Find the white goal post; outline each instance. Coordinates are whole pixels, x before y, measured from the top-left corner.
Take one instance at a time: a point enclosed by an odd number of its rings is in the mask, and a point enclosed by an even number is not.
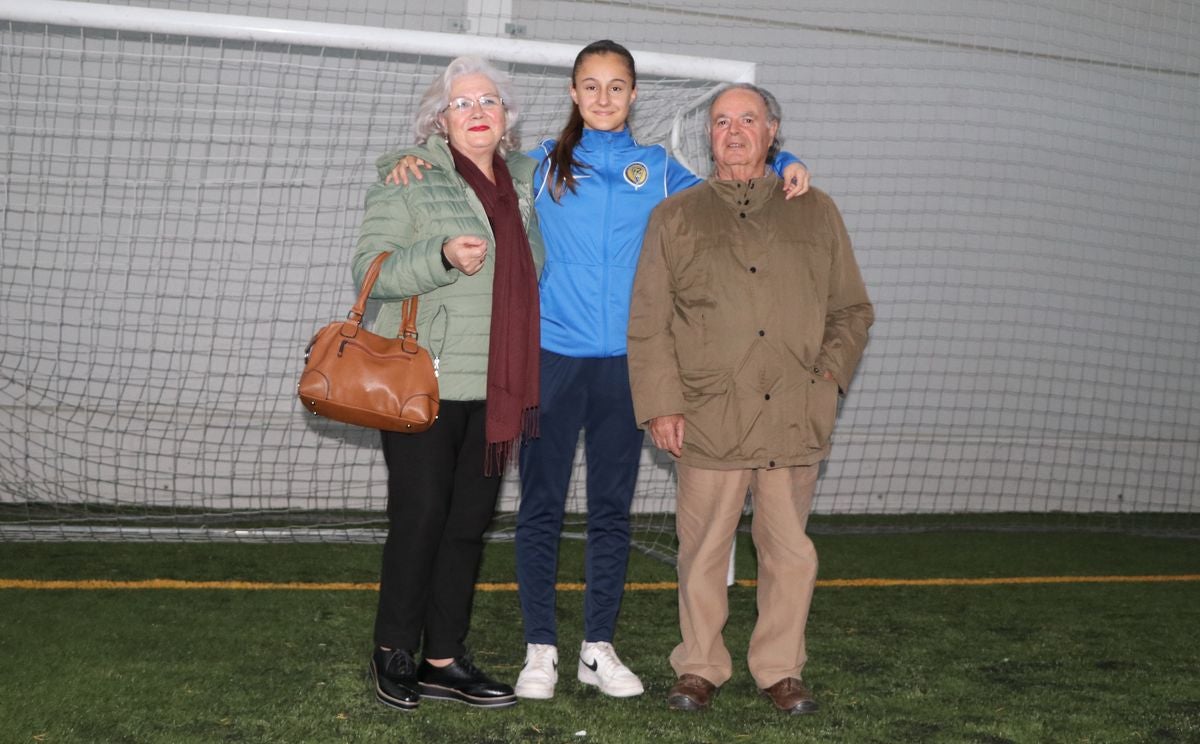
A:
[[[576,45],[516,39],[385,28],[132,6],[122,6],[64,0],[40,0],[35,3],[19,0],[0,0],[0,19],[17,22],[222,39],[370,51],[454,57],[463,54],[465,45],[475,55],[507,62],[570,68],[580,48]],[[638,50],[634,52],[640,75],[732,82],[754,82],[755,64],[750,62],[668,54]]]
[[[36,4],[19,0],[0,0],[0,20],[72,27],[275,44],[453,58],[468,49],[473,54],[506,63],[570,69],[579,50],[578,45],[505,38],[398,29],[133,6],[118,6],[67,0],[40,0]],[[640,75],[670,79],[739,83],[755,81],[755,66],[752,62],[634,50]],[[678,109],[670,120],[658,124],[670,126],[667,138],[652,132],[646,141],[666,140],[676,158],[695,172],[706,169],[702,153],[688,152],[688,116],[707,100],[711,90]]]

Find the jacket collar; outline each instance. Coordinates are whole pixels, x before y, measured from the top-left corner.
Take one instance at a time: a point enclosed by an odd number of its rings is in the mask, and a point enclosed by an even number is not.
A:
[[[427,152],[429,157],[425,158],[434,165],[449,171],[455,171],[453,157],[450,151],[448,142],[439,134],[435,133],[429,137],[423,147]]]
[[[455,166],[448,142],[440,135],[435,133],[429,137],[424,145],[416,145],[399,151],[400,156],[411,154],[421,158],[432,164],[449,172],[455,172]],[[515,165],[526,158],[519,150],[512,150],[503,158],[511,171]],[[390,170],[390,166],[385,170],[381,168],[380,173],[382,179]]]
[[[628,123],[623,130],[612,132],[584,128],[580,142],[580,146],[586,150],[607,149],[615,149],[635,147],[637,143],[633,140]]]
[[[748,181],[722,180],[712,177],[707,182],[714,192],[727,206],[740,212],[749,213],[755,212],[768,203],[775,191],[780,188],[780,178],[772,171],[763,176]]]

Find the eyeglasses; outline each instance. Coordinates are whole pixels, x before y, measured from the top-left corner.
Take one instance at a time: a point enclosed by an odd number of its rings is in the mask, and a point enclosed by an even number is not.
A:
[[[496,95],[484,95],[477,99],[473,99],[468,97],[460,97],[450,100],[448,104],[443,110],[464,113],[473,109],[477,103],[481,110],[485,112],[491,112],[495,111],[504,105],[504,99]]]

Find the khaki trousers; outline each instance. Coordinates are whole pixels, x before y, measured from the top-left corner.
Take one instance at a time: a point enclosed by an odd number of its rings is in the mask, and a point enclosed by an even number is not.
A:
[[[757,619],[749,644],[747,660],[751,674],[760,690],[788,677],[800,678],[806,660],[805,629],[817,572],[817,551],[805,532],[819,466],[742,470],[709,470],[678,464],[677,521],[680,631],[683,639],[669,658],[677,675],[696,674],[719,686],[732,676],[732,661],[721,634],[728,618],[727,573],[730,553],[748,487],[752,495],[754,509],[752,534],[758,557]]]

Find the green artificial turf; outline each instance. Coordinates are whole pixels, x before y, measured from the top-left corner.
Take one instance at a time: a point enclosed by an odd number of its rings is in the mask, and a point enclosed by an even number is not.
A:
[[[674,677],[666,658],[678,638],[672,590],[627,592],[616,647],[646,683],[647,694],[632,700],[608,699],[573,679],[582,622],[582,594],[564,591],[559,598],[561,677],[556,698],[500,711],[479,711],[451,703],[426,702],[414,713],[395,712],[374,702],[365,673],[375,599],[372,591],[94,590],[0,590],[0,741],[27,742],[681,742],[1200,742],[1200,643],[1200,582],[891,587],[821,587],[816,592],[808,631],[810,661],[804,673],[823,707],[815,716],[782,717],[757,695],[743,662],[754,613],[754,589],[734,586],[726,638],[735,661],[734,677],[720,692],[713,710],[696,715],[666,711],[664,697]],[[1200,542],[1116,535],[958,533],[817,537],[822,579],[1200,574]],[[146,579],[373,582],[378,571],[379,546],[327,545],[0,543],[0,579]],[[479,592],[470,640],[478,663],[500,679],[514,681],[524,654],[516,593]],[[512,543],[489,544],[480,580],[504,583],[513,579]],[[671,567],[635,554],[630,581],[671,581]],[[561,581],[582,580],[582,543],[564,540]],[[754,575],[750,539],[739,540],[739,576]]]

